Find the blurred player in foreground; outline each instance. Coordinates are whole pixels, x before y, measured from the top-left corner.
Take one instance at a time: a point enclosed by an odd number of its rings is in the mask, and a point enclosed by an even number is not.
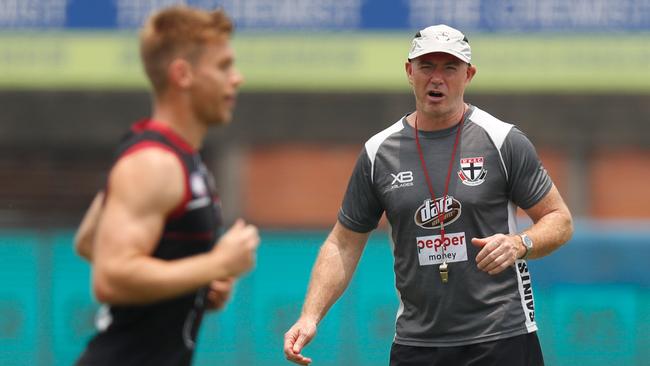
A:
[[[396,332],[390,355],[390,365],[513,365],[524,366],[543,365],[543,357],[537,336],[531,280],[526,261],[548,255],[568,240],[573,231],[571,215],[526,136],[515,127],[464,101],[464,91],[476,73],[476,67],[471,64],[471,51],[467,38],[458,30],[442,25],[427,27],[416,34],[404,69],[415,96],[416,109],[367,141],[354,169],[335,227],[323,245],[316,261],[301,316],[285,335],[284,352],[287,359],[299,364],[309,364],[312,360],[301,353],[314,336],[318,324],[349,283],[370,233],[384,212],[391,226],[396,284],[400,302],[396,320]],[[515,221],[516,206],[523,208],[534,224],[524,231],[518,231]]]
[[[234,54],[229,40],[233,25],[223,11],[210,12],[179,6],[164,9],[150,16],[141,33],[140,43],[142,63],[153,88],[154,104],[152,118],[136,123],[118,148],[114,164],[110,172],[105,194],[99,193],[83,219],[77,234],[75,245],[79,254],[91,261],[93,291],[98,300],[104,304],[97,317],[98,334],[92,338],[76,365],[191,365],[197,334],[204,310],[221,307],[229,296],[234,279],[253,268],[259,239],[256,228],[239,220],[220,237],[222,221],[219,201],[212,178],[198,152],[209,127],[228,123],[231,119],[237,91],[243,79],[234,66]]]

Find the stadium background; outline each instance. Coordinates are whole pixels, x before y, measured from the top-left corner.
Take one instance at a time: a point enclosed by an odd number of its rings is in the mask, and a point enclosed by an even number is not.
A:
[[[239,66],[246,79],[232,126],[211,133],[204,154],[217,176],[228,220],[243,216],[263,229],[257,269],[238,284],[235,297],[224,312],[207,317],[199,344],[196,365],[283,365],[282,335],[298,316],[315,252],[333,223],[351,168],[364,141],[414,107],[402,67],[411,37],[421,27],[440,22],[459,27],[469,36],[479,72],[467,94],[468,101],[518,125],[529,135],[576,217],[576,234],[569,244],[550,257],[532,262],[539,332],[548,365],[650,365],[650,196],[647,192],[650,170],[650,8],[649,0],[525,0],[395,0],[193,0],[184,3],[207,8],[222,6],[234,17],[237,29],[234,41]],[[70,244],[73,232],[93,194],[103,183],[114,145],[131,121],[148,115],[151,103],[139,65],[135,30],[150,11],[181,0],[0,0],[0,278],[0,365],[68,365],[75,359],[92,332],[92,318],[97,306],[89,291],[89,266],[74,255]],[[306,352],[320,365],[386,365],[397,304],[390,251],[384,227],[373,235],[350,287],[323,322],[317,336]]]

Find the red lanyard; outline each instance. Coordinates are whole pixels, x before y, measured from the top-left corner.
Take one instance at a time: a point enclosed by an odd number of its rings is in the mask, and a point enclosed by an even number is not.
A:
[[[451,173],[452,171],[455,153],[457,148],[464,119],[465,111],[463,106],[463,112],[459,121],[454,146],[452,152],[445,184],[444,196],[438,208],[438,217],[440,224],[440,228],[441,242],[444,242],[445,235],[444,222],[444,217],[445,211],[444,202],[447,198],[448,191]],[[429,177],[423,152],[419,140],[419,134],[417,124],[417,120],[418,116],[416,111],[415,122],[415,136],[416,144],[425,178],[431,197],[432,202],[435,206],[435,195],[431,181]]]

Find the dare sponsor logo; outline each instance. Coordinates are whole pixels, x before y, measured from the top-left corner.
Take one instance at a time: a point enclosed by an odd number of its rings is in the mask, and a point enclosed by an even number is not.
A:
[[[445,226],[454,222],[461,216],[461,203],[452,196],[448,196],[445,198],[439,198],[435,200],[427,199],[422,205],[418,207],[415,213],[414,218],[415,223],[419,226],[426,229],[435,229],[441,227],[441,215]]]

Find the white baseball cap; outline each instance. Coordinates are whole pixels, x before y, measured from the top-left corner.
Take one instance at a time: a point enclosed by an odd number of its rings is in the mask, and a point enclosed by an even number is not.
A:
[[[411,60],[425,54],[436,52],[441,52],[450,54],[467,63],[471,63],[471,49],[467,37],[460,31],[446,25],[441,24],[428,27],[419,31],[413,40],[411,48],[408,55],[408,59]]]

